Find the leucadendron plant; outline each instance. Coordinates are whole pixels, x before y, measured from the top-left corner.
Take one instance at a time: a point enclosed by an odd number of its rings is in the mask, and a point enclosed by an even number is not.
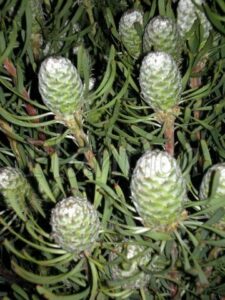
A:
[[[225,32],[222,0],[159,1],[103,0],[62,1],[44,0],[28,1],[10,0],[0,2],[0,252],[0,299],[30,300],[55,300],[165,299],[221,299],[225,296],[224,185],[225,136],[224,131],[224,90]]]

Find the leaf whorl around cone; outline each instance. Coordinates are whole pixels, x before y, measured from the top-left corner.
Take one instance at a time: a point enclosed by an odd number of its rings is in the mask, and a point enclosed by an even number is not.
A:
[[[172,56],[166,53],[162,52],[151,52],[145,56],[141,64],[139,80],[141,90],[144,100],[148,103],[150,107],[156,111],[164,111],[166,112],[178,104],[181,98],[182,86],[181,80],[181,76],[177,65],[175,61]]]
[[[111,252],[109,258],[110,262],[111,262],[118,258],[120,254],[126,258],[126,262],[125,260],[120,263],[112,264],[110,271],[114,280],[119,280],[130,279],[120,285],[124,288],[140,288],[146,286],[150,280],[150,275],[142,271],[141,268],[145,267],[146,268],[150,262],[151,258],[151,254],[152,253],[148,252],[143,255],[142,252],[146,250],[146,248],[142,246],[136,245],[128,244],[124,247],[118,244],[117,244],[115,248],[115,252]]]
[[[77,110],[82,106],[83,98],[83,85],[79,75],[76,69],[69,59],[61,57],[49,57],[42,63],[39,72],[38,76],[39,82],[39,90],[43,100],[47,107],[55,114],[65,119],[73,114]]]
[[[219,163],[209,168],[209,169],[204,176],[201,183],[199,194],[200,199],[203,200],[209,198],[211,195],[211,190],[215,176],[216,173],[218,176],[218,180],[215,192],[214,191],[213,198],[214,200],[223,198],[224,200],[224,208],[225,206],[225,163]]]
[[[212,27],[210,23],[203,12],[194,4],[192,0],[180,0],[178,4],[177,11],[177,24],[179,28],[180,34],[184,39],[188,33],[191,29],[194,23],[198,18],[203,29],[203,38],[202,45],[203,47],[204,43],[208,38]],[[205,2],[202,0],[195,0],[194,2],[198,5],[201,5]]]
[[[140,11],[136,10],[131,10],[126,12],[125,12],[121,18],[119,24],[119,33],[121,37],[122,42],[130,55],[134,58],[136,59],[140,56],[142,49],[142,38],[138,33],[135,27],[135,23],[139,23],[143,28],[143,15]]]
[[[143,48],[144,52],[149,52],[153,49],[155,51],[160,51],[165,52],[169,54],[177,61],[179,61],[181,53],[181,40],[177,25],[172,19],[166,17],[158,16],[151,20],[146,27],[144,32],[143,43]]]
[[[156,150],[157,151],[148,151],[138,160],[132,176],[131,185],[131,198],[145,226],[149,227],[155,230],[165,230],[179,219],[183,210],[183,204],[186,199],[186,185],[180,168],[175,159],[165,152]]]
[[[63,249],[69,252],[73,252],[75,255],[79,255],[82,251],[89,251],[98,238],[100,229],[100,223],[97,212],[90,202],[88,202],[87,199],[76,197],[71,197],[61,200],[52,211],[51,216],[52,236],[57,244]]]

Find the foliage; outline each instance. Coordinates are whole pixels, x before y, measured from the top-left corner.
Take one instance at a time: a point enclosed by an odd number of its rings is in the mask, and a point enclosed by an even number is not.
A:
[[[221,299],[225,294],[225,233],[219,222],[225,215],[224,207],[217,203],[212,207],[207,206],[211,199],[199,200],[198,192],[203,174],[212,165],[225,160],[224,107],[225,82],[224,78],[225,60],[224,2],[220,0],[209,1],[202,7],[213,28],[207,42],[201,47],[202,27],[198,20],[193,25],[184,44],[179,68],[182,75],[182,99],[179,113],[175,121],[175,156],[186,180],[189,200],[185,203],[186,214],[173,232],[155,232],[143,226],[131,200],[130,179],[137,160],[146,150],[153,149],[165,150],[165,126],[159,123],[154,111],[143,101],[138,82],[142,56],[135,60],[130,56],[122,44],[118,29],[120,17],[128,9],[138,9],[144,13],[144,26],[152,17],[159,15],[176,19],[176,1],[168,0],[73,1],[51,0],[38,1],[40,8],[35,10],[34,0],[0,0],[0,159],[0,167],[16,167],[21,170],[32,187],[34,196],[29,201],[29,213],[24,221],[8,205],[1,194],[0,213],[1,252],[0,273],[0,297],[5,300],[72,299]],[[38,91],[38,73],[42,60],[51,55],[62,56],[70,59],[77,69],[85,86],[83,117],[83,128],[89,144],[81,146],[77,143],[71,130],[55,117],[44,104]],[[55,244],[51,234],[50,221],[51,211],[59,200],[72,196],[80,196],[88,199],[98,211],[101,222],[100,238],[92,250],[77,260],[72,253],[67,252]],[[111,265],[128,260],[123,253],[118,256],[118,260],[110,261],[110,254],[130,244],[146,248],[145,253],[141,252],[137,256],[150,255],[154,261],[159,261],[163,267],[149,269],[144,266],[140,269],[150,275],[148,286],[134,289],[127,288],[129,279],[112,280]],[[92,165],[87,160],[87,149],[93,152]],[[94,81],[94,89],[88,89],[91,77]],[[212,190],[216,188],[218,180],[214,180]],[[202,83],[195,85],[197,79]],[[198,68],[202,62],[204,67]]]

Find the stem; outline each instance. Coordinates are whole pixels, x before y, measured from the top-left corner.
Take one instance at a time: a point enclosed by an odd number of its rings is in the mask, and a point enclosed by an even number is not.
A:
[[[191,77],[190,80],[190,87],[193,88],[199,88],[202,84],[201,76],[196,76],[198,77]],[[201,72],[205,66],[205,62],[200,61],[193,69],[193,72],[197,74]],[[202,99],[198,99],[195,104],[194,107],[197,108],[201,106],[202,104]],[[194,116],[196,119],[200,119],[200,111],[196,110],[194,112]],[[196,133],[196,138],[198,141],[201,140],[201,133],[199,132]]]
[[[66,121],[66,125],[70,128],[72,133],[75,138],[77,145],[78,143],[79,148],[82,148],[87,147],[87,148],[84,153],[84,155],[90,167],[93,169],[95,168],[95,159],[94,154],[91,149],[91,147],[89,144],[88,139],[82,128],[81,122],[82,123],[79,113],[80,112],[76,113],[75,112],[74,118]]]
[[[165,144],[165,148],[166,152],[167,152],[172,156],[174,156],[174,124],[175,118],[172,116],[170,116],[165,120],[164,125],[165,129],[164,132],[164,136],[166,140]]]

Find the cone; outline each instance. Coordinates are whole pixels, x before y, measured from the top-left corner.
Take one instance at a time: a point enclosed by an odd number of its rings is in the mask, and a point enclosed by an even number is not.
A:
[[[186,199],[186,187],[181,170],[175,159],[165,152],[156,150],[157,151],[148,151],[138,160],[132,176],[131,185],[131,198],[141,218],[144,225],[158,231],[165,231],[173,229],[177,222],[182,218],[183,206],[184,202]]]
[[[25,178],[19,169],[14,168],[10,167],[3,167],[5,168],[0,168],[0,192],[1,192],[8,207],[12,208],[16,213],[22,220],[26,220],[26,217],[27,209],[25,201],[26,201],[26,197],[28,194],[30,190],[30,186]]]
[[[143,59],[140,71],[139,84],[140,82],[141,91],[144,99],[149,105],[152,108],[156,111],[163,111],[168,112],[178,104],[181,98],[182,85],[181,82],[181,76],[177,65],[173,58],[169,54],[162,52],[151,52]]]
[[[177,11],[177,24],[179,28],[180,34],[183,38],[186,38],[193,25],[196,20],[199,20],[203,30],[203,35],[201,43],[200,48],[203,47],[209,36],[212,27],[205,15],[195,4],[196,4],[200,6],[205,2],[202,0],[180,0],[178,4]]]
[[[160,51],[165,52],[171,55],[175,60],[175,61],[179,62],[181,54],[181,40],[177,25],[172,19],[165,17],[157,16],[151,20],[148,24],[145,29],[143,40],[143,48],[145,53],[152,51],[150,50],[156,51]]]
[[[143,15],[140,11],[136,10],[130,10],[126,12],[125,12],[121,18],[119,24],[119,33],[121,37],[122,42],[125,47],[130,55],[135,59],[137,59],[140,55],[142,51],[142,36],[140,36],[135,27],[135,24],[139,24],[143,31]]]
[[[98,238],[99,234],[100,227],[100,223],[97,212],[91,204],[85,199],[77,197],[70,197],[64,199],[58,203],[52,211],[51,216],[52,236],[57,244],[63,249],[76,255],[80,254],[84,251],[89,251]]]
[[[221,203],[221,207],[225,207],[225,163],[219,163],[209,168],[209,169],[204,176],[202,180],[200,188],[199,195],[200,200],[204,200],[211,197],[211,189],[213,185],[216,174],[218,176],[218,180],[217,185],[214,192],[212,196],[212,201],[211,199],[210,204],[214,204]],[[225,221],[225,216],[224,219]]]
[[[201,200],[203,200],[209,198],[211,195],[211,189],[213,182],[215,174],[218,174],[218,184],[216,188],[215,192],[213,195],[213,199],[218,199],[225,198],[225,163],[218,163],[210,168],[204,176],[200,187],[200,191],[199,195]]]
[[[83,85],[79,75],[76,69],[69,59],[61,57],[48,57],[42,64],[39,73],[38,77],[39,81],[39,90],[43,100],[47,107],[55,114],[60,118],[64,120],[71,119],[74,113],[80,109],[83,103]]]

